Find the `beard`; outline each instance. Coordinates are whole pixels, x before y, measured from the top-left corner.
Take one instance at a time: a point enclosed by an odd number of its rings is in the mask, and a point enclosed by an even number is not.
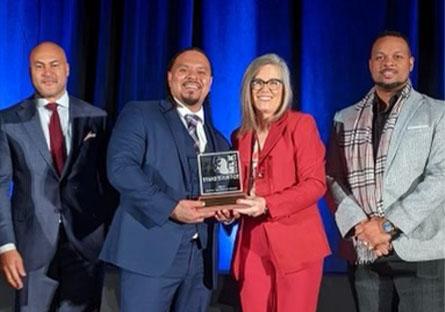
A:
[[[386,83],[379,81],[374,81],[375,85],[387,91],[392,91],[401,89],[407,82],[409,80],[404,80],[406,81],[398,81],[390,83]]]
[[[201,99],[202,92],[187,92],[180,94],[179,98],[181,102],[187,106],[188,106],[192,107],[197,105],[202,104]]]
[[[197,104],[198,104],[199,100],[199,98],[189,97],[182,97],[181,100],[185,105],[189,106],[193,106]]]

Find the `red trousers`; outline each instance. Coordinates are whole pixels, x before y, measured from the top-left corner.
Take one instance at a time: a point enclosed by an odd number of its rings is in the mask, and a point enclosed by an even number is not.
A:
[[[323,260],[306,263],[301,270],[295,272],[284,274],[278,269],[265,234],[264,229],[261,225],[253,228],[245,228],[249,233],[243,233],[248,235],[249,246],[243,246],[240,251],[241,253],[241,263],[242,270],[239,277],[240,294],[242,309],[243,312],[316,312],[319,290],[322,276]]]

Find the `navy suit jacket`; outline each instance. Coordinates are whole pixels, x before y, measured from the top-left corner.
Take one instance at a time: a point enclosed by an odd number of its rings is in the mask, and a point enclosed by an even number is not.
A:
[[[110,213],[104,199],[105,162],[106,122],[106,112],[74,97],[69,97],[69,116],[72,127],[72,146],[60,178],[53,166],[51,155],[45,140],[35,102],[30,98],[0,112],[0,246],[9,243],[14,243],[24,259],[25,268],[30,271],[49,264],[56,251],[59,227],[59,218],[61,217],[68,238],[83,256],[92,261],[96,260],[100,251],[104,237],[104,224]],[[10,192],[11,181],[13,185],[11,197]]]
[[[177,252],[183,235],[186,231],[187,225],[176,222],[169,218],[178,201],[191,197],[191,185],[197,182],[196,170],[192,169],[192,162],[196,167],[196,156],[193,150],[193,142],[189,135],[184,135],[185,127],[181,121],[174,104],[166,100],[149,102],[132,102],[127,104],[120,115],[111,137],[107,157],[108,176],[112,185],[120,192],[120,205],[115,215],[101,255],[102,259],[130,271],[155,277],[163,274],[169,269]],[[213,272],[206,280],[211,286],[215,283],[216,263],[216,239],[213,239],[216,228],[213,221],[206,222],[208,237],[206,249],[207,260],[211,259],[212,267],[209,271]],[[229,146],[227,142],[212,126],[208,117],[205,123],[207,138],[217,151],[227,150]],[[193,151],[193,157],[189,154]]]

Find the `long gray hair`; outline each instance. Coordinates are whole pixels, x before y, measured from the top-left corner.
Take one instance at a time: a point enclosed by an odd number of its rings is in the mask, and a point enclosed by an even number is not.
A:
[[[282,101],[278,109],[273,117],[270,121],[271,122],[278,119],[290,108],[293,98],[293,94],[291,85],[289,68],[284,60],[275,53],[262,55],[253,60],[247,68],[242,79],[241,97],[242,117],[241,126],[238,134],[243,134],[249,131],[255,131],[259,130],[259,125],[252,98],[252,94],[251,83],[261,68],[266,65],[273,65],[278,67],[280,71],[283,84],[283,88]]]

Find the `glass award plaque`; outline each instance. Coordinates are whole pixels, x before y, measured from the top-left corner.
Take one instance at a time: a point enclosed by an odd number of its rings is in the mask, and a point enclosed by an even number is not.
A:
[[[225,152],[203,153],[198,155],[199,182],[200,184],[200,195],[199,200],[204,201],[207,207],[218,206],[225,206],[236,205],[236,199],[245,198],[246,196],[243,190],[239,153],[238,151],[227,151]]]

